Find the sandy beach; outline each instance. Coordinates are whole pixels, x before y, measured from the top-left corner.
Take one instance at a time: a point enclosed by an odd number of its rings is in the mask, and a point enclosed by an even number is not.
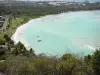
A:
[[[94,52],[97,47],[98,49],[97,44],[99,47],[100,42],[96,39],[97,37],[95,33],[97,29],[96,30],[97,25],[98,27],[99,21],[97,22],[98,17],[99,19],[98,15],[94,14],[95,13],[100,12],[98,10],[97,12],[93,11],[94,13],[93,13],[89,11],[81,11],[77,12],[73,12],[63,13],[55,15],[49,15],[35,19],[30,20],[28,23],[24,24],[17,28],[16,32],[15,32],[11,38],[14,40],[15,44],[19,42],[19,41],[24,44],[27,49],[33,48],[35,50],[36,54],[43,53],[47,54],[48,53],[55,55],[59,54],[64,54],[66,52],[74,52],[79,53],[83,52],[88,54]],[[88,20],[92,18],[91,17],[94,17],[93,20]],[[55,45],[53,46],[52,47],[52,42]],[[38,40],[41,40],[39,43]],[[84,19],[84,23],[82,23],[83,21]],[[97,23],[96,25],[94,24]],[[94,36],[93,34],[94,31]],[[100,37],[99,35],[98,38]],[[90,17],[88,17],[89,15]],[[91,27],[90,25],[91,23]],[[37,37],[38,35],[38,39]],[[77,39],[78,38],[80,39]],[[89,39],[90,38],[92,39]],[[77,45],[78,44],[80,45]]]

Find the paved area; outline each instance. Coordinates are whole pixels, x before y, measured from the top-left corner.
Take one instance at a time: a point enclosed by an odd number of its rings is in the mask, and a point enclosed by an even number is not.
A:
[[[10,16],[5,16],[5,18],[4,16],[5,20],[2,27],[0,28],[0,32],[3,32],[7,30],[8,23],[9,17]]]

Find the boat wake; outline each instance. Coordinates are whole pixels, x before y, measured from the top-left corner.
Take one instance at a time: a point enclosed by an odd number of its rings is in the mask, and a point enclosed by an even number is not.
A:
[[[89,45],[83,45],[85,46],[89,48],[89,49],[96,50],[96,48]]]

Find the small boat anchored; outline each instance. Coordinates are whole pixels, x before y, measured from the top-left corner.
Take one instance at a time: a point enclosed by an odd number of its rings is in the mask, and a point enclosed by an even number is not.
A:
[[[41,42],[43,40],[37,40],[37,42]]]

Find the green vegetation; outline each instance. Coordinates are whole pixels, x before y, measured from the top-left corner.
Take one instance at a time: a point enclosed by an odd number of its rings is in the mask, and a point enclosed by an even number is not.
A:
[[[8,34],[10,36],[15,32],[16,28],[23,24],[27,23],[28,21],[34,18],[40,17],[41,16],[37,16],[31,15],[32,16],[28,15],[22,15],[15,17],[11,17],[9,20],[9,27],[7,31],[6,30],[6,34]]]
[[[60,57],[52,56],[47,56],[44,54],[35,55],[34,51],[33,49],[27,50],[26,49],[22,43],[20,43],[20,42],[15,45],[14,46],[14,42],[7,36],[9,35],[4,35],[5,42],[4,43],[4,47],[1,47],[0,54],[0,72],[1,72],[6,75],[99,75],[100,71],[100,50],[96,50],[93,55],[84,56],[80,56],[72,54],[64,54],[64,55]]]
[[[2,3],[2,2],[1,0],[0,7],[0,13],[1,17],[3,15],[9,15],[9,20],[8,24],[9,23],[6,31],[4,31],[1,33],[0,34],[0,39],[5,35],[3,34],[8,34],[8,36],[11,36],[15,31],[17,27],[27,22],[31,19],[40,17],[45,15],[52,14],[58,14],[64,12],[72,11],[85,10],[99,10],[100,8],[100,4],[99,2],[93,3],[83,3],[86,5],[79,4],[75,3],[77,4],[64,5],[62,4],[58,6],[52,5],[47,2],[42,2],[41,1],[42,5],[38,2],[34,3],[35,2],[19,2],[21,1],[17,2],[16,0],[11,0],[13,1],[8,0],[8,2],[6,2],[6,1]]]
[[[13,5],[0,4],[0,15],[10,15],[7,30],[1,33],[0,36],[0,73],[2,73],[5,75],[100,75],[100,50],[95,51],[93,55],[84,56],[80,56],[72,54],[64,54],[64,55],[60,57],[52,56],[47,56],[44,54],[37,55],[35,54],[33,49],[27,50],[26,49],[22,43],[20,42],[15,45],[13,41],[10,38],[11,36],[15,31],[17,27],[25,23],[31,19],[46,15],[51,14],[57,14],[63,12],[71,11],[84,10],[95,10],[100,9],[100,7],[99,3],[94,3],[83,5],[67,5],[55,6],[48,4],[44,2],[44,3],[42,6],[38,4],[37,5],[29,4],[26,3],[21,5],[17,5],[11,4]]]
[[[6,34],[10,37],[12,36],[12,33],[13,35],[17,28],[18,27],[23,24],[27,23],[29,20],[43,16],[44,15],[40,15],[26,14],[19,14],[17,15],[10,15],[8,23],[7,30],[5,31],[2,32],[4,33],[0,33],[0,42],[1,44],[4,40],[3,36]]]
[[[35,15],[25,15],[25,14],[24,15],[19,15],[15,17],[14,16],[10,16],[10,18],[9,18],[9,24],[8,25],[7,31],[4,32],[4,33],[2,33],[2,35],[0,35],[0,38],[2,38],[4,36],[4,34],[7,34],[10,36],[15,32],[15,30],[17,29],[17,27],[19,27],[21,25],[27,23],[30,20],[34,18],[37,18],[40,17],[40,15],[39,16],[35,16]],[[42,16],[42,15],[41,15]]]

